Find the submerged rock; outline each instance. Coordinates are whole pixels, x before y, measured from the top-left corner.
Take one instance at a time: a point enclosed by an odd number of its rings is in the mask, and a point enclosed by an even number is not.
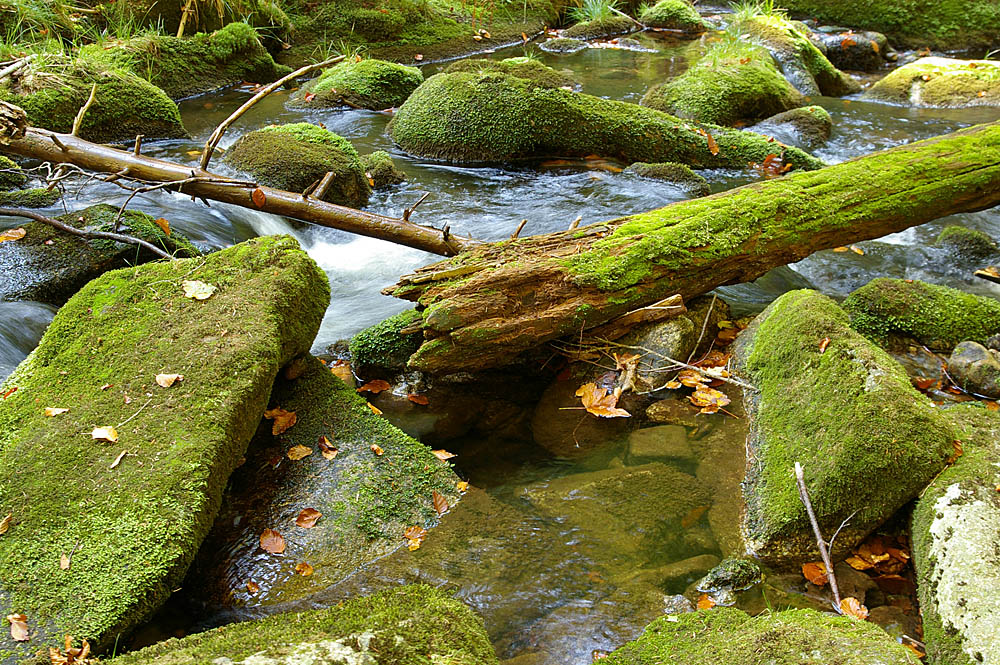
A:
[[[326,173],[333,172],[335,176],[322,199],[337,204],[357,208],[367,204],[371,188],[362,166],[360,156],[348,140],[319,126],[308,123],[296,123],[284,125],[271,125],[244,135],[224,154],[225,163],[256,178],[265,185],[293,192],[301,192],[324,177]]]
[[[1000,398],[1000,353],[971,341],[965,341],[958,344],[953,351],[948,361],[948,372],[957,385],[964,390],[993,398]]]
[[[943,246],[951,250],[961,258],[968,260],[983,260],[1000,252],[1000,247],[994,239],[982,231],[968,228],[958,225],[948,225],[941,231],[936,240],[936,244]]]
[[[748,44],[742,44],[735,52],[728,44],[714,48],[681,75],[650,89],[641,100],[642,105],[699,122],[730,126],[771,116],[804,104],[804,98],[777,69],[769,53],[762,48]]]
[[[606,18],[580,22],[563,31],[565,37],[586,40],[598,39],[632,32],[641,27],[628,17],[616,14],[612,14]]]
[[[962,341],[969,340],[985,343],[989,337],[1000,332],[1000,302],[991,298],[979,296],[948,287],[911,280],[877,278],[850,294],[843,303],[843,308],[851,315],[851,327],[882,345],[889,344],[896,335],[913,338],[934,349],[949,350]]]
[[[790,110],[773,116],[751,127],[751,130],[761,134],[772,136],[782,142],[809,150],[814,149],[824,144],[830,137],[832,130],[832,119],[829,113],[823,108],[819,106],[809,106]]]
[[[919,107],[947,107],[1000,106],[1000,62],[989,60],[965,60],[937,57],[926,57],[898,68],[876,83],[864,94],[867,98]]]
[[[570,54],[578,52],[588,47],[587,43],[581,39],[566,37],[549,38],[538,46],[541,50],[552,53],[566,54]]]
[[[628,465],[639,465],[651,462],[690,461],[695,456],[687,436],[687,430],[683,426],[675,425],[661,425],[637,430],[630,433],[628,439],[627,461]]]
[[[23,225],[26,235],[15,242],[0,243],[0,272],[6,276],[0,283],[0,300],[32,300],[60,306],[89,281],[110,270],[155,260],[161,258],[148,250],[131,245],[107,240],[89,240],[68,234],[41,222],[32,221]],[[145,213],[129,210],[122,215],[120,232],[143,239],[177,257],[193,257],[201,253],[185,238],[174,230],[169,236]],[[90,230],[111,231],[120,208],[106,204],[98,204],[77,212],[62,215],[59,220],[74,227]],[[21,190],[24,195],[35,190]]]
[[[328,278],[289,236],[270,236],[249,241],[204,257],[156,263],[108,273],[88,284],[59,310],[35,351],[7,378],[3,392],[15,386],[0,410],[0,503],[14,516],[9,529],[0,540],[0,611],[26,614],[32,637],[27,643],[5,643],[0,658],[5,665],[19,662],[45,647],[62,645],[65,634],[88,640],[98,652],[111,647],[117,637],[143,622],[176,589],[215,517],[229,473],[236,468],[265,407],[277,370],[310,347],[328,303]],[[208,299],[185,298],[183,280],[199,280],[217,289]],[[170,388],[157,386],[158,373],[181,374]],[[42,411],[49,406],[69,411],[48,418]],[[71,564],[60,570],[60,556],[72,554]]]
[[[810,610],[789,610],[766,614],[753,618],[738,609],[719,607],[709,610],[661,617],[648,626],[640,638],[619,648],[605,659],[608,665],[651,665],[668,662],[672,665],[702,665],[708,663],[725,663],[729,665],[762,665],[774,663],[860,665],[916,665],[920,662],[909,650],[894,641],[875,625],[847,617],[837,617]]]
[[[887,56],[893,53],[884,34],[868,31],[834,33],[813,33],[809,36],[835,67],[844,70],[868,72],[878,72],[885,66]]]
[[[578,87],[578,83],[570,76],[544,64],[537,59],[525,57],[513,57],[498,61],[482,58],[459,60],[443,69],[444,73],[465,72],[481,73],[498,72],[529,80],[542,87],[551,88],[573,88]]]
[[[378,110],[397,107],[424,81],[423,73],[417,68],[377,59],[348,60],[326,70],[322,75],[306,84],[292,96],[289,103],[294,106],[313,108],[325,108],[347,106]]]
[[[498,662],[478,616],[461,602],[441,590],[423,584],[397,587],[369,596],[352,599],[330,608],[291,614],[281,614],[260,620],[233,624],[178,639],[171,639],[109,661],[109,665],[173,665],[181,663],[211,663],[215,665],[399,665],[424,662],[460,665],[490,665]]]
[[[743,484],[746,507],[742,525],[748,553],[771,563],[798,563],[815,558],[815,538],[798,494],[792,467],[800,461],[822,533],[831,534],[847,521],[836,541],[837,552],[846,552],[918,493],[942,469],[953,452],[954,429],[929,399],[914,388],[902,367],[881,349],[849,327],[847,313],[828,298],[813,291],[791,291],[778,298],[738,338],[733,352],[742,375],[760,391],[749,393],[747,408],[751,430],[747,445],[747,475]]]
[[[595,153],[627,163],[672,161],[700,167],[728,166],[742,168],[784,147],[759,135],[711,126],[702,131],[712,136],[717,149],[711,151],[708,138],[680,119],[661,112],[631,104],[558,89],[544,88],[527,80],[502,74],[442,73],[428,79],[400,108],[388,128],[394,141],[411,154],[458,163],[479,163],[547,156],[581,157]],[[785,148],[786,158],[798,168],[820,168],[822,162],[795,148]]]
[[[640,177],[662,181],[680,187],[693,197],[709,195],[710,191],[709,183],[704,177],[699,175],[687,166],[671,162],[657,163],[635,162],[626,168],[623,172]]]
[[[707,31],[707,26],[695,8],[686,0],[662,0],[649,7],[638,16],[642,23],[651,28],[674,30],[689,34],[699,34]]]
[[[369,179],[370,186],[376,190],[388,188],[406,181],[406,174],[397,168],[388,152],[379,150],[361,157],[362,168]]]

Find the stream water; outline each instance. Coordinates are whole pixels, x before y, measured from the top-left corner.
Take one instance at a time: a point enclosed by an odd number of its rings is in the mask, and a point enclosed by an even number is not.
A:
[[[611,650],[664,610],[662,594],[651,598],[646,578],[664,579],[664,568],[696,557],[724,555],[725,542],[716,525],[735,509],[745,432],[741,421],[720,417],[716,432],[693,445],[694,455],[670,468],[706,491],[714,512],[693,517],[688,504],[678,502],[675,532],[660,532],[658,545],[676,543],[669,558],[651,556],[647,541],[613,533],[625,518],[595,520],[594,505],[575,505],[578,495],[560,490],[566,478],[575,478],[579,486],[642,467],[629,462],[625,431],[610,437],[599,453],[570,459],[549,454],[526,442],[467,440],[453,444],[462,453],[455,467],[478,488],[448,517],[461,535],[403,559],[391,557],[299,606],[323,605],[355,593],[405,581],[420,580],[449,587],[486,617],[487,627],[502,658],[535,653],[535,663],[587,663],[595,650]],[[679,189],[582,163],[465,168],[417,160],[396,150],[385,132],[389,114],[364,111],[306,111],[285,109],[286,92],[277,92],[257,105],[231,128],[222,146],[231,145],[241,133],[271,123],[315,121],[350,140],[361,153],[387,149],[408,177],[407,184],[373,195],[368,210],[397,216],[426,192],[432,193],[414,213],[414,220],[485,240],[508,236],[523,218],[529,220],[522,235],[562,230],[579,215],[584,224],[656,208],[686,198]],[[132,206],[164,218],[206,251],[262,234],[292,233],[329,276],[333,297],[314,347],[318,351],[410,305],[378,293],[404,273],[437,259],[420,251],[217,203],[208,208],[183,196],[157,193],[136,197]],[[859,243],[864,253],[823,251],[752,283],[719,288],[737,316],[757,311],[786,290],[808,286],[841,297],[877,276],[914,278],[998,296],[998,286],[972,278],[973,268],[932,243],[944,225],[958,223],[1000,238],[1000,208],[942,219],[879,240]],[[829,110],[835,123],[831,140],[814,153],[830,163],[1000,118],[1000,109],[913,109],[848,99],[813,99]],[[547,54],[528,46],[544,63],[573,74],[587,93],[636,103],[649,86],[681,72],[705,49],[704,41],[678,42],[637,34],[644,51],[593,47],[572,55]],[[186,100],[179,105],[192,139],[149,144],[147,153],[190,164],[212,129],[252,93],[244,86]],[[34,346],[54,312],[35,303],[0,303],[0,376],[5,376]],[[225,612],[203,607],[199,616],[177,619],[195,604],[190,594],[159,617],[157,627],[139,635],[138,643],[147,642],[174,628],[186,630],[259,614],[265,610]],[[703,173],[717,192],[755,180],[754,174],[714,169]],[[79,206],[105,201],[120,205],[121,189],[90,184],[80,196]],[[675,569],[662,593],[682,593],[693,577]],[[486,56],[500,58],[523,54],[521,46]],[[18,220],[0,219],[0,229],[16,226]],[[427,65],[425,75],[440,69],[440,65]],[[780,595],[779,603],[799,604]]]

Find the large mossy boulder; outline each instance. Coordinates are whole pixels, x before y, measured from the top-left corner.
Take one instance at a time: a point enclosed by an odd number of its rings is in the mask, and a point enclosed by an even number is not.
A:
[[[255,621],[238,623],[177,639],[172,639],[111,660],[107,665],[173,665],[201,663],[223,665],[347,665],[414,665],[428,663],[447,665],[491,665],[498,662],[480,619],[472,610],[443,591],[423,584],[397,587],[369,596],[352,599],[330,608],[293,614],[282,614]]]
[[[746,44],[735,50],[730,47],[713,49],[682,74],[650,89],[642,99],[641,105],[699,122],[730,126],[750,123],[804,105],[804,98],[777,69],[771,56],[765,49]]]
[[[970,228],[955,224],[951,224],[942,229],[935,241],[935,244],[947,248],[960,258],[967,261],[981,261],[997,254],[1000,250],[1000,245],[988,234],[980,230]]]
[[[648,27],[653,28],[678,31],[687,34],[701,34],[707,30],[707,26],[695,8],[686,0],[661,0],[646,8],[639,16],[640,21]]]
[[[599,39],[632,32],[639,27],[631,18],[617,14],[611,14],[606,17],[577,23],[564,31],[563,37],[586,40]]]
[[[202,258],[160,262],[108,273],[88,284],[61,308],[34,352],[5,381],[2,393],[16,387],[0,405],[0,504],[11,517],[9,529],[0,540],[0,612],[25,614],[31,637],[27,642],[0,641],[0,663],[13,665],[71,635],[101,651],[149,617],[178,586],[215,517],[230,473],[238,466],[263,412],[278,369],[309,349],[329,300],[328,278],[289,236],[258,238]],[[205,300],[185,297],[184,280],[198,280],[217,289]],[[162,388],[155,379],[158,373],[183,375],[170,388]],[[69,410],[50,418],[44,413],[47,407]],[[72,557],[68,565],[60,567],[61,556]]]
[[[148,139],[183,137],[187,135],[177,106],[164,91],[128,70],[91,58],[52,55],[41,58],[0,82],[0,100],[18,105],[25,110],[30,125],[64,133],[70,132],[76,115],[88,100],[92,87],[96,83],[95,101],[85,115],[80,127],[80,137],[95,142],[134,141],[136,134],[143,134]]]
[[[814,149],[822,145],[830,138],[832,131],[832,116],[821,106],[812,105],[783,112],[768,118],[750,128],[751,130],[764,135],[773,136],[779,141],[800,147],[807,150]]]
[[[911,651],[896,642],[875,624],[846,617],[837,617],[810,610],[789,610],[752,617],[735,608],[718,607],[710,610],[664,616],[649,624],[640,638],[621,647],[605,658],[608,665],[704,665],[710,663],[724,663],[728,665],[828,665],[832,663],[839,665],[918,665],[919,661]]]
[[[256,606],[295,601],[322,591],[350,574],[407,544],[404,531],[413,524],[430,530],[439,521],[432,498],[436,492],[451,506],[458,502],[457,475],[426,446],[403,433],[369,408],[365,399],[333,374],[317,358],[298,360],[274,386],[269,406],[296,412],[296,425],[279,435],[273,435],[271,421],[262,421],[247,453],[247,461],[231,478],[217,522],[195,567],[209,593],[227,606]],[[260,556],[260,535],[266,528],[281,532],[287,545],[282,556]],[[323,514],[313,528],[297,527],[297,516],[307,507]],[[299,562],[308,562],[314,572],[305,577],[295,569]],[[245,582],[253,581],[260,587],[251,594]],[[297,460],[293,449],[309,453]],[[325,437],[326,451],[316,444]],[[241,586],[234,589],[228,587],[235,579]]]
[[[749,554],[774,563],[797,563],[816,558],[816,541],[798,493],[792,467],[800,462],[822,533],[831,534],[847,521],[835,543],[837,553],[847,551],[919,493],[953,454],[954,429],[928,398],[913,388],[903,368],[883,350],[850,328],[848,314],[830,299],[811,290],[790,291],[773,302],[739,337],[734,351],[741,374],[758,389],[748,393],[747,409],[751,430],[747,445],[747,475],[744,484],[745,509],[742,527]]]
[[[276,63],[260,41],[256,30],[245,23],[232,23],[213,33],[199,33],[190,38],[180,38],[164,35],[150,35],[134,38],[109,49],[104,44],[93,44],[82,49],[83,55],[97,59],[105,59],[146,79],[175,99],[206,92],[245,81],[264,83],[273,81],[292,70]]]
[[[36,220],[23,225],[25,236],[19,240],[0,243],[0,272],[6,276],[0,283],[0,300],[31,300],[60,306],[89,281],[110,270],[155,260],[160,258],[148,250],[134,245],[101,239],[90,240],[68,234]],[[145,240],[177,257],[193,257],[201,253],[176,230],[167,235],[146,213],[128,210],[121,216],[119,232]],[[106,204],[100,204],[63,215],[58,220],[77,228],[95,231],[112,231],[119,208]]]
[[[989,337],[1000,332],[1000,301],[987,297],[979,296],[948,287],[911,280],[877,278],[850,294],[843,303],[844,309],[851,315],[851,327],[880,344],[886,345],[901,336],[915,339],[936,350],[949,350],[960,342],[967,340],[985,343]]]
[[[673,116],[641,106],[558,89],[544,88],[530,81],[502,74],[455,73],[432,76],[399,109],[389,127],[392,138],[403,150],[416,155],[458,163],[482,163],[551,156],[583,157],[594,153],[626,162],[677,162],[698,167],[746,167],[749,162],[759,162],[783,147],[757,134],[709,126],[700,133],[688,123]],[[821,168],[821,161],[795,148],[786,148],[786,159],[799,169]]]
[[[319,77],[308,83],[292,96],[289,104],[312,108],[326,108],[346,106],[376,110],[398,107],[424,80],[423,73],[417,68],[377,59],[363,59],[343,62],[327,70]]]
[[[860,90],[860,84],[834,66],[809,38],[808,29],[803,24],[790,21],[780,14],[754,16],[738,21],[737,25],[741,33],[748,35],[751,39],[768,49],[779,65],[786,78],[804,95],[843,96]]]
[[[898,68],[876,83],[865,94],[866,98],[918,107],[947,107],[1000,106],[1000,62],[989,60],[965,60],[937,57],[926,57]]]
[[[1000,662],[1000,643],[996,638],[1000,625],[1000,557],[995,546],[1000,539],[1000,494],[995,490],[1000,484],[1000,418],[977,403],[950,408],[947,413],[956,423],[964,448],[962,456],[935,479],[917,502],[912,519],[912,554],[918,580],[918,590],[928,662],[934,665],[969,665]]]
[[[463,72],[481,73],[498,72],[529,80],[542,87],[551,88],[573,88],[579,84],[570,76],[544,64],[536,59],[522,56],[503,59],[499,61],[482,58],[465,59],[457,61],[447,66],[443,71],[444,73]]]
[[[359,154],[348,140],[319,126],[308,123],[294,123],[285,125],[271,125],[244,135],[225,153],[224,161],[227,165],[251,175],[265,185],[293,192],[301,192],[330,172],[336,174],[322,199],[337,204],[357,208],[366,205],[372,188],[365,174]]]

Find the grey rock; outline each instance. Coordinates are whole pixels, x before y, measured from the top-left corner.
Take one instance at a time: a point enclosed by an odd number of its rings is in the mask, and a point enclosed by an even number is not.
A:
[[[1000,352],[988,348],[976,342],[966,341],[957,345],[953,351],[948,361],[948,371],[959,386],[965,390],[992,398],[1000,398]]]

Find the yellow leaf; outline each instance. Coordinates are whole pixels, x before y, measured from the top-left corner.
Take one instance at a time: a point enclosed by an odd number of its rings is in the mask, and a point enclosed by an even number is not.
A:
[[[286,452],[289,459],[295,461],[300,460],[312,454],[313,450],[310,448],[300,444],[292,447]]]
[[[864,251],[862,249],[855,245],[851,245],[849,248],[851,251],[859,255],[864,255]]]
[[[10,229],[0,232],[0,242],[22,239],[26,234],[25,228],[17,228],[15,229]]]
[[[69,556],[64,553],[62,553],[60,557],[60,570],[68,570],[71,564]]]
[[[825,565],[821,562],[811,562],[802,564],[801,568],[804,577],[812,584],[819,586],[824,586],[828,581]]]
[[[861,571],[871,569],[875,566],[871,563],[855,555],[850,555],[845,561],[848,565],[857,570]]]
[[[406,539],[409,551],[413,551],[419,548],[427,533],[427,531],[421,527],[416,525],[414,525],[407,528],[404,532],[403,537]]]
[[[458,456],[454,454],[442,449],[437,450],[432,450],[432,452],[439,460],[444,461]]]
[[[272,428],[272,434],[275,436],[282,434],[296,423],[297,417],[295,411],[287,411],[277,406],[276,408],[264,411],[263,417],[274,421]]]
[[[118,433],[114,427],[108,426],[103,427],[97,427],[92,430],[92,438],[96,440],[102,440],[110,442],[117,442],[119,437]]]
[[[164,388],[168,388],[178,381],[182,381],[184,377],[179,374],[174,374],[160,373],[155,376],[155,380],[158,385]]]
[[[460,481],[456,483],[456,488],[459,492],[464,493],[468,490],[469,483],[465,481]]]
[[[115,459],[109,467],[109,469],[114,469],[120,464],[122,460],[127,454],[127,450],[123,450]]]
[[[845,252],[849,251],[849,248],[845,246],[834,247],[833,250],[835,252]]]
[[[602,387],[598,387],[595,383],[588,383],[581,386],[574,395],[581,397],[581,401],[584,407],[589,413],[601,417],[630,417],[630,413],[623,409],[617,407],[617,397]]]
[[[208,298],[217,291],[216,286],[195,280],[184,280],[182,283],[185,297],[191,298],[197,300],[204,300]]]
[[[337,455],[339,451],[337,448],[332,445],[328,438],[324,435],[319,437],[318,442],[318,446],[320,449],[321,453],[325,459],[330,460],[334,459]]]
[[[155,224],[160,227],[167,236],[171,235],[170,225],[168,220],[162,217],[154,219]]]
[[[376,415],[382,415],[382,411],[369,402],[368,406],[372,412]]]
[[[697,610],[707,610],[712,608],[717,604],[713,599],[709,597],[707,593],[702,593],[698,600],[697,605]]]
[[[69,408],[47,407],[44,410],[44,416],[51,417],[59,415],[68,412]]]
[[[4,535],[9,529],[13,517],[12,513],[7,513],[9,514],[0,521],[0,536]]]
[[[260,590],[260,586],[252,580],[246,583],[247,591],[251,594],[257,594]]]
[[[296,573],[303,576],[307,576],[311,575],[314,571],[313,567],[309,564],[305,562],[301,562],[296,565],[295,570]]]
[[[379,446],[376,444],[371,444],[370,448],[373,453],[377,456],[381,456],[384,454],[384,450]]]

